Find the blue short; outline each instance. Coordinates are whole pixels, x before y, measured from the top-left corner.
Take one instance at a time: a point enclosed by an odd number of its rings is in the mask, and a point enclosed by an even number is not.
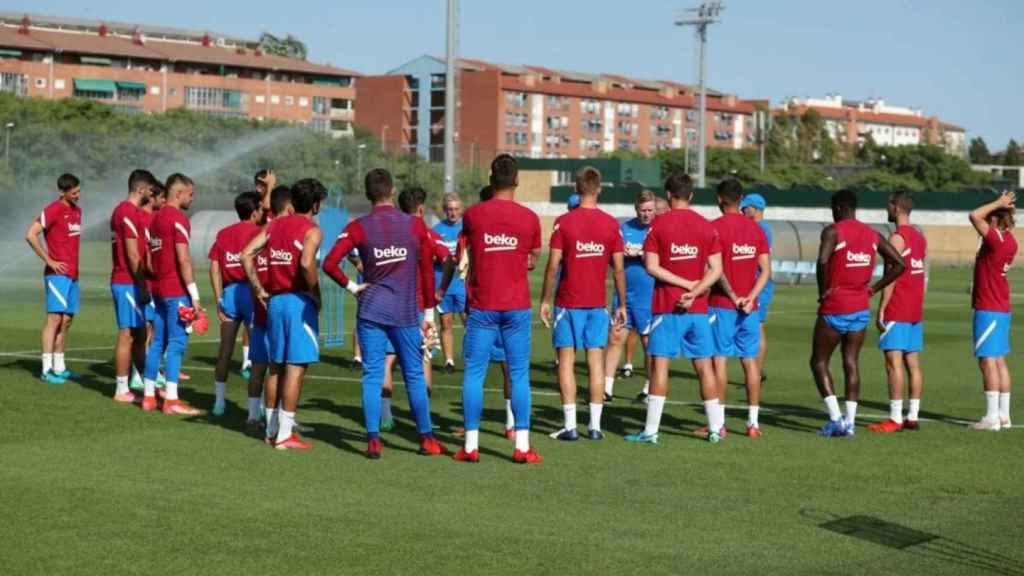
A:
[[[437,306],[437,310],[439,314],[443,314],[464,313],[466,309],[466,296],[464,291],[453,291],[450,289],[444,295],[441,301]]]
[[[824,315],[820,315],[826,324],[841,335],[845,335],[849,333],[862,331],[866,329],[871,317],[870,310],[865,310],[846,314]]]
[[[735,309],[712,307],[710,311],[710,322],[715,344],[715,356],[747,358],[755,358],[759,356],[760,338],[760,320],[757,313],[745,314]]]
[[[264,365],[269,364],[269,348],[266,327],[254,323],[251,327],[250,331],[249,356],[249,361],[254,364],[260,364]]]
[[[901,351],[907,353],[915,353],[923,351],[923,322],[910,323],[906,322],[888,321],[885,325],[885,329],[879,339],[879,348],[884,351]]]
[[[655,314],[650,326],[648,352],[655,357],[676,358],[681,354],[690,359],[704,359],[714,356],[715,348],[708,314],[682,313]]]
[[[139,292],[135,284],[111,284],[111,292],[115,313],[115,319],[119,330],[143,328],[146,320],[144,310],[148,305],[144,307],[139,305]]]
[[[284,364],[301,365],[319,362],[319,341],[318,312],[312,299],[304,294],[282,293],[271,297],[268,309],[267,336],[270,361],[275,364]]]
[[[973,322],[973,339],[974,357],[979,358],[1004,357],[1009,354],[1011,349],[1010,344],[1011,314],[1007,312],[999,312],[983,310],[975,310]]]
[[[566,308],[554,307],[553,344],[556,349],[562,348],[591,349],[606,348],[609,330],[609,318],[608,311],[604,308]]]
[[[46,293],[46,310],[48,314],[55,314],[76,315],[79,309],[79,282],[67,276],[59,275],[45,275],[44,280],[44,289]]]
[[[143,309],[145,322],[152,323],[156,321],[157,310],[156,312],[155,298],[151,297],[150,302]]]
[[[629,331],[634,331],[643,336],[648,334],[649,329],[652,317],[651,310],[647,308],[627,307],[626,312],[626,321],[625,328]]]
[[[395,349],[390,338],[384,338],[385,344],[385,351],[386,355],[396,355]],[[418,324],[415,328],[420,331],[420,327],[424,321],[425,315],[423,311],[419,311],[418,314]],[[359,341],[362,347],[362,340]]]
[[[220,301],[218,303],[222,311],[227,317],[236,322],[240,322],[248,325],[252,323],[253,313],[253,306],[252,293],[249,285],[243,282],[236,282],[224,286]]]

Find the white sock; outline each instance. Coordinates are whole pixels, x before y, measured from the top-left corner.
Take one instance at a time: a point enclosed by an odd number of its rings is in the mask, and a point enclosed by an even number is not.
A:
[[[361,363],[362,361],[362,357],[360,356],[353,356],[353,361],[357,363]]]
[[[588,429],[591,430],[601,430],[601,419],[603,408],[603,404],[595,403],[589,403],[590,419]]]
[[[748,427],[758,428],[759,426],[758,418],[759,412],[759,405],[750,405],[748,408]]]
[[[42,375],[52,371],[53,367],[53,353],[42,353]]]
[[[642,390],[643,394],[647,395],[649,394],[649,390],[650,384],[649,380],[645,380],[645,382],[644,386]]]
[[[823,399],[829,414],[829,419],[833,421],[840,420],[842,417],[839,407],[838,401],[835,395],[831,395]]]
[[[846,401],[845,404],[847,416],[846,417],[846,422],[847,426],[851,428],[854,426],[855,422],[857,407],[858,403],[854,401]]]
[[[471,453],[479,449],[479,430],[465,430],[465,440],[464,449],[466,453]],[[517,441],[518,439],[518,430],[517,432]]]
[[[999,410],[1000,418],[1005,419],[1010,419],[1010,393],[1000,393],[999,400]]]
[[[454,360],[451,358],[447,358],[445,362],[446,365],[449,365],[454,366]]]
[[[252,421],[259,419],[259,411],[261,402],[259,397],[248,397],[248,420]]]
[[[704,401],[705,409],[708,422],[708,428],[709,432],[718,432],[723,426],[722,413],[718,399],[714,399]]]
[[[223,404],[225,401],[226,383],[222,382],[215,382],[215,402],[218,404]]]
[[[165,400],[178,400],[178,382],[165,381]]]
[[[562,406],[564,417],[564,430],[573,430],[577,428],[576,409],[576,404],[563,404]]]
[[[917,399],[911,398],[909,401],[909,406],[906,420],[918,420],[921,399]]]
[[[65,357],[64,353],[53,353],[53,371],[59,374],[66,371],[65,361]]]
[[[515,421],[514,416],[512,411],[512,407],[511,400],[505,400],[505,405],[506,423],[505,425],[506,429],[511,429],[515,427]]]
[[[243,354],[242,359],[242,370],[248,369],[251,365],[251,361],[249,359],[249,354],[250,346],[243,346],[242,349]]]
[[[657,435],[660,426],[660,422],[666,398],[665,396],[650,395],[648,398],[646,420],[644,431],[645,435]]]
[[[986,401],[986,412],[985,419],[995,419],[999,418],[999,391],[985,391]]]
[[[265,419],[266,421],[265,434],[267,438],[276,437],[279,419],[278,416],[278,410],[275,408],[265,408]]]
[[[897,423],[902,424],[903,420],[903,402],[901,398],[896,400],[890,400],[890,419]]]
[[[389,397],[382,397],[381,402],[381,416],[383,420],[393,420],[391,401],[392,399]]]
[[[719,412],[719,422],[721,423],[721,427],[725,427],[725,422],[726,414],[725,416],[726,404],[720,400],[719,402],[718,408]]]
[[[282,409],[279,415],[278,430],[276,438],[278,443],[290,438],[295,420],[295,413],[293,412],[286,411]]]
[[[627,363],[623,365],[623,371],[630,371],[630,373],[633,369],[633,365],[631,363]]]
[[[148,379],[144,379],[144,395],[148,397],[155,397],[155,392],[156,384],[154,380]]]
[[[129,380],[128,376],[116,376],[116,388],[115,395],[120,395],[125,394],[129,392]]]
[[[529,435],[529,430],[516,430],[515,437],[515,449],[524,452],[528,452],[530,448]]]
[[[613,395],[613,390],[615,379],[612,375],[605,377],[604,392],[606,395],[611,396]]]

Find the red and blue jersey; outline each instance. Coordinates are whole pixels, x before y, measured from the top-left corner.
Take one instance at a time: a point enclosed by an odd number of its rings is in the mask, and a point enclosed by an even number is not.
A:
[[[927,240],[914,226],[902,225],[897,227],[896,231],[904,240],[904,248],[901,254],[905,265],[905,270],[894,283],[891,297],[883,313],[883,317],[887,321],[914,323],[920,322],[923,318],[923,306],[925,291],[925,263],[927,247]]]
[[[172,206],[166,206],[155,213],[150,228],[150,248],[153,273],[155,277],[154,290],[155,295],[164,298],[178,297],[187,295],[187,289],[177,259],[176,244],[189,245],[191,229],[189,219],[180,209]]]
[[[265,251],[269,256],[269,276],[266,288],[271,295],[294,292],[306,292],[310,288],[301,270],[301,260],[306,232],[317,226],[308,216],[292,214],[274,220],[267,226]]]
[[[223,285],[246,281],[246,277],[241,261],[241,253],[247,244],[260,232],[260,226],[250,221],[242,221],[226,227],[218,232],[208,255],[208,260],[218,262]]]
[[[47,252],[51,259],[63,263],[66,267],[65,273],[61,274],[74,280],[78,280],[79,270],[79,252],[81,225],[81,210],[77,205],[72,207],[58,199],[46,206],[41,213],[38,219],[42,227]],[[44,275],[56,275],[60,273],[47,266],[44,270]]]
[[[839,315],[870,310],[870,290],[869,286],[873,273],[879,234],[869,226],[853,218],[848,218],[832,224],[837,234],[837,242],[827,266],[828,290],[826,297],[820,304],[818,313],[824,315]]]
[[[422,219],[404,213],[391,206],[376,206],[369,214],[350,223],[340,235],[324,261],[323,268],[328,275],[342,286],[346,286],[350,280],[341,269],[341,260],[356,248],[363,267],[363,281],[369,285],[359,296],[358,318],[387,326],[414,326],[419,324],[419,309],[435,307],[433,265],[434,243]]]
[[[975,310],[980,310],[1007,313],[1011,311],[1010,290],[1007,274],[1019,248],[1016,240],[1011,231],[1002,231],[992,225],[982,242],[976,257],[972,295],[972,305]]]

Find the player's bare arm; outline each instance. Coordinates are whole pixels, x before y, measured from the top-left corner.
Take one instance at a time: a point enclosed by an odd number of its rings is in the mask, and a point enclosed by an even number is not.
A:
[[[1015,191],[1004,191],[996,200],[981,206],[970,213],[969,218],[971,223],[980,236],[984,237],[988,235],[990,227],[988,223],[988,216],[995,210],[1006,208],[1014,208],[1016,197]]]
[[[267,236],[265,231],[260,231],[249,243],[242,251],[241,256],[244,271],[249,282],[253,289],[258,300],[266,307],[267,303],[269,299],[269,295],[259,280],[255,262],[256,254],[264,248],[267,242]]]
[[[317,227],[313,227],[308,230],[304,236],[302,254],[300,260],[300,269],[307,286],[309,287],[309,293],[315,303],[317,310],[321,308],[321,294],[319,282],[319,276],[316,256],[322,240],[322,231]]]
[[[139,305],[144,306],[149,303],[150,297],[147,284],[145,280],[146,263],[143,259],[138,246],[137,239],[130,239],[132,240],[124,243],[125,251],[128,263],[128,268],[131,275],[140,299]]]
[[[195,279],[189,247],[188,243],[175,243],[175,253],[182,280],[186,286],[194,308],[203,310],[199,302],[199,294],[195,283]]]
[[[830,291],[828,269],[829,262],[837,244],[838,236],[837,232],[833,225],[828,225],[822,232],[820,239],[819,252],[817,260],[816,277],[819,297],[818,302],[824,301]]]
[[[39,220],[34,220],[30,225],[26,233],[26,240],[38,257],[49,267],[59,274],[66,274],[67,268],[65,264],[54,260],[50,258],[46,250],[38,238],[44,228]]]
[[[536,264],[540,259],[541,255],[541,251],[538,247],[538,249],[532,249],[528,256],[527,270],[531,271],[535,268]]]
[[[758,277],[750,293],[744,297],[739,299],[739,307],[747,314],[751,313],[761,293],[771,278],[771,262],[769,254],[765,253],[758,256]]]
[[[692,289],[680,298],[680,304],[683,308],[688,309],[696,299],[710,290],[718,281],[724,277],[722,270],[722,257],[720,253],[716,253],[709,256],[704,276]]]
[[[895,286],[893,283],[883,289],[876,317],[876,325],[880,332],[884,332],[886,323],[884,313],[891,299]],[[889,237],[889,241],[898,253],[902,254],[906,247],[906,240],[899,234],[894,232]]]
[[[619,304],[618,308],[615,310],[614,323],[617,327],[623,327],[626,323],[626,286],[624,266],[624,255],[621,251],[612,254],[613,281]]]
[[[552,302],[556,275],[562,260],[562,250],[553,248],[549,252],[549,258],[545,272],[542,293],[540,315],[541,313],[541,319],[546,328],[550,328],[552,324]]]
[[[682,288],[686,290],[692,290],[700,282],[688,280],[676,275],[661,267],[660,262],[660,256],[655,252],[649,252],[644,254],[644,263],[646,271],[657,280],[670,285]]]
[[[885,238],[880,233],[878,239],[877,251],[885,261],[884,272],[882,278],[871,287],[871,294],[872,296],[889,286],[903,273],[906,267],[903,258],[898,250]]]

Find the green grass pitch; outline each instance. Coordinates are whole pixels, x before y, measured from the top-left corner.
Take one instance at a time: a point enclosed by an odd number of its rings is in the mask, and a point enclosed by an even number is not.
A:
[[[1024,508],[1024,413],[1019,395],[1013,413],[1018,429],[997,433],[970,432],[962,424],[984,411],[977,367],[970,353],[969,269],[932,270],[926,313],[925,390],[921,432],[877,436],[860,427],[855,439],[825,440],[814,435],[824,416],[807,367],[815,295],[809,287],[780,288],[770,314],[770,348],[761,419],[764,437],[754,442],[742,436],[746,398],[738,383],[730,388],[729,438],[717,446],[694,439],[691,431],[705,422],[690,366],[677,362],[659,446],[626,444],[621,435],[641,428],[645,409],[629,401],[644,383],[642,373],[616,383],[616,399],[604,411],[605,441],[560,443],[546,437],[561,421],[549,334],[538,324],[533,340],[534,444],[547,460],[537,467],[511,464],[512,445],[502,437],[503,407],[497,370],[488,379],[480,465],[416,456],[415,437],[402,388],[396,389],[396,429],[384,435],[384,460],[368,461],[359,454],[364,447],[358,374],[347,369],[351,349],[328,349],[306,383],[299,418],[316,427],[310,453],[278,453],[244,434],[245,391],[235,372],[229,383],[229,412],[223,419],[167,417],[112,403],[113,377],[110,361],[115,332],[108,287],[109,249],[105,243],[83,244],[82,309],[69,338],[69,367],[83,375],[80,381],[52,387],[38,381],[39,330],[42,320],[41,270],[24,245],[4,247],[20,255],[3,262],[0,343],[0,574],[688,574],[1024,574],[1024,548],[1018,511]],[[183,397],[203,409],[212,404],[212,367],[216,346],[211,334],[190,343]],[[862,355],[862,425],[885,417],[888,408],[882,361],[874,331]],[[450,449],[459,446],[451,431],[461,424],[459,371],[453,377],[436,373],[433,408],[441,439]],[[1010,357],[1011,372],[1021,380],[1024,363],[1019,351]],[[1011,283],[1021,291],[1024,274],[1012,271]],[[209,302],[206,269],[197,271]]]

